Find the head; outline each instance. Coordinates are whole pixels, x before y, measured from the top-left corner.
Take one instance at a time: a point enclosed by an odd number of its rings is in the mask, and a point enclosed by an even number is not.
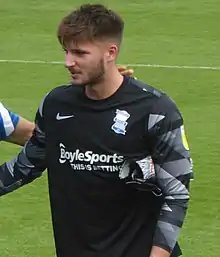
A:
[[[119,51],[123,35],[124,23],[120,16],[111,10],[100,4],[86,4],[73,11],[61,20],[61,22],[58,28],[58,39],[65,52],[65,65],[71,74],[73,83],[82,85],[99,83],[105,76],[105,74],[112,66],[116,66],[116,61]]]

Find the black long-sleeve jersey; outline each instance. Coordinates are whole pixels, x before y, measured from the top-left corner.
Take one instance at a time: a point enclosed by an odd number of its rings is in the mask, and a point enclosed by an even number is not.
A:
[[[152,245],[158,246],[171,252],[176,256],[180,254],[178,250],[174,251],[179,231],[183,223],[187,208],[189,197],[189,181],[192,176],[191,161],[185,135],[182,116],[174,103],[168,96],[152,87],[130,77],[124,77],[124,81],[118,90],[109,98],[101,100],[93,100],[86,97],[83,86],[71,85],[58,87],[46,95],[37,112],[35,121],[36,127],[33,136],[15,159],[4,164],[0,168],[0,191],[2,195],[12,191],[40,176],[47,167],[50,199],[56,251],[58,257],[139,257],[149,256]]]

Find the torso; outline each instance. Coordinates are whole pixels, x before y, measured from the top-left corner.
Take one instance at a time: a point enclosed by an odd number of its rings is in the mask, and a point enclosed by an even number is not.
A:
[[[150,155],[146,132],[146,123],[152,104],[157,97],[150,88],[151,92],[135,84],[135,80],[126,77],[124,82],[120,89],[111,98],[101,101],[88,100],[84,95],[82,89],[76,86],[62,87],[51,93],[46,101],[44,114],[45,124],[45,132],[47,140],[47,157],[50,194],[57,252],[59,257],[88,257],[92,256],[103,257],[141,257],[148,253],[154,228],[161,200],[156,198],[149,193],[141,193],[125,184],[119,179],[119,171],[125,159]],[[147,223],[151,220],[151,224]]]

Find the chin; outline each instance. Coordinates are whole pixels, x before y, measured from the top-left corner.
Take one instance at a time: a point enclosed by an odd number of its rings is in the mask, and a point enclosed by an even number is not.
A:
[[[82,78],[80,78],[80,77],[76,75],[77,76],[73,75],[72,74],[71,79],[72,84],[83,85],[84,84]]]
[[[87,85],[91,83],[91,81],[89,80],[84,79],[84,80],[80,78],[72,78],[72,84],[76,84],[80,86],[82,86]]]
[[[80,86],[86,84],[81,81],[83,80],[76,79],[72,79],[71,82],[73,84],[79,85]]]

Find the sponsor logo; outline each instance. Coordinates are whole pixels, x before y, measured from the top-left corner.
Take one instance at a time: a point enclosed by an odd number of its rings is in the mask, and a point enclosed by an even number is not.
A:
[[[99,154],[95,153],[92,151],[86,151],[84,152],[78,149],[74,151],[68,151],[65,146],[64,144],[60,143],[60,153],[59,162],[62,164],[68,162],[74,170],[90,170],[90,171],[94,170],[98,171],[98,170],[102,171],[113,172],[119,172],[121,166],[124,160],[124,157],[116,154],[111,155],[105,154]]]

